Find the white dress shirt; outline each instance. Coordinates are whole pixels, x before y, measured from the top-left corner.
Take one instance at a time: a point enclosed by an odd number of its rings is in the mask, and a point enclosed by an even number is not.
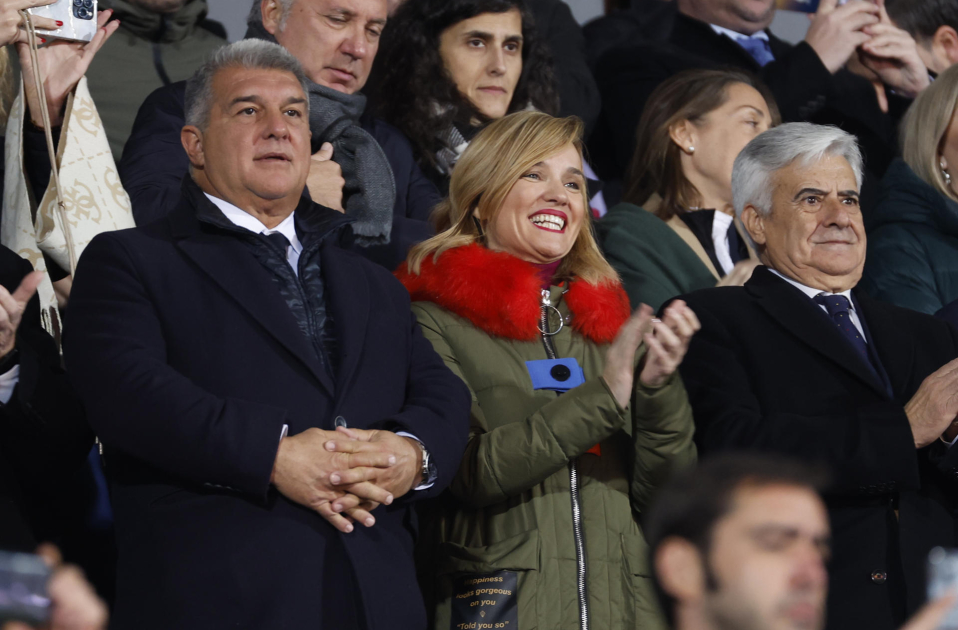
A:
[[[733,217],[721,211],[717,210],[713,214],[712,231],[711,235],[717,259],[720,264],[725,275],[731,272],[735,264],[732,260],[731,255],[728,234],[729,229],[733,222]]]
[[[8,404],[18,383],[20,366],[16,365],[8,371],[0,375],[0,403],[4,404]]]
[[[851,289],[837,294],[808,287],[798,282],[787,277],[775,270],[769,267],[771,272],[789,283],[799,289],[811,299],[819,295],[831,296],[832,295],[841,295],[848,299],[850,308],[849,316],[856,329],[862,334],[862,338],[865,339],[864,331],[853,301],[851,295]],[[825,306],[818,304],[819,308],[827,314],[827,310]]]
[[[274,228],[269,228],[260,221],[250,214],[224,200],[206,194],[207,198],[211,201],[220,209],[224,216],[236,226],[258,234],[270,234],[278,232],[283,234],[290,243],[287,253],[287,261],[298,276],[298,262],[304,247],[296,235],[294,218],[295,212],[290,215]]]
[[[753,38],[757,39],[770,40],[767,34],[763,29],[751,35],[742,34],[723,27],[712,24],[708,25],[713,29],[713,31],[720,35],[724,35],[730,38],[734,41]]]

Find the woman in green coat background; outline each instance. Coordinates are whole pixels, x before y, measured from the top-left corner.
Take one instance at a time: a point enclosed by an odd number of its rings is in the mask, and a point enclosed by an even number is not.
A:
[[[470,388],[473,398],[470,439],[459,470],[444,500],[423,517],[421,578],[435,628],[461,630],[468,628],[633,628],[665,628],[656,604],[644,541],[637,519],[655,491],[674,471],[694,463],[692,414],[677,368],[699,323],[683,302],[668,308],[659,322],[645,306],[630,318],[628,302],[616,275],[602,257],[591,234],[581,155],[581,122],[526,111],[503,118],[482,131],[464,153],[452,175],[449,198],[440,209],[453,227],[414,248],[398,274],[409,290],[420,325],[446,363]]]
[[[695,69],[681,72],[658,86],[648,100],[638,126],[636,150],[626,178],[624,202],[614,206],[596,226],[605,256],[620,275],[633,306],[644,303],[656,309],[673,297],[704,288],[744,285],[759,261],[732,207],[731,177],[733,162],[743,147],[756,136],[781,121],[772,96],[756,78],[740,71]]]
[[[868,219],[868,244],[866,262],[861,286],[874,298],[923,312],[933,314],[958,298],[958,128],[956,104],[958,100],[958,66],[944,72],[914,100],[901,125],[903,159],[896,159],[885,174],[877,203]]]

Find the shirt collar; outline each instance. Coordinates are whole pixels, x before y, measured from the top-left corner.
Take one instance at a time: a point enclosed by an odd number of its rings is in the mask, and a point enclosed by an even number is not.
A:
[[[809,297],[813,299],[815,297],[822,294],[827,295],[841,295],[848,299],[851,308],[854,308],[850,289],[837,294],[812,288],[802,284],[782,274],[776,270],[769,267],[769,271],[797,288]]]
[[[713,31],[720,35],[724,35],[735,41],[754,38],[755,39],[761,39],[767,41],[769,40],[767,33],[763,30],[757,32],[751,35],[742,34],[723,27],[712,24],[708,25],[713,29]]]
[[[303,246],[296,233],[295,226],[295,212],[292,213],[278,225],[274,228],[270,229],[253,216],[228,202],[208,194],[204,193],[209,200],[216,205],[227,219],[236,226],[258,234],[269,234],[277,232],[281,233],[285,236],[296,253],[302,253]]]

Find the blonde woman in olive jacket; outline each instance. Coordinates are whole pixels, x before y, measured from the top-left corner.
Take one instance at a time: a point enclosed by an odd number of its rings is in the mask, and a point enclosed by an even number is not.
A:
[[[673,303],[658,322],[646,306],[630,317],[628,300],[614,271],[601,256],[591,234],[581,157],[581,122],[524,111],[498,120],[479,134],[461,158],[452,177],[449,200],[441,207],[452,228],[415,248],[398,274],[412,294],[413,308],[425,333],[448,366],[465,381],[473,394],[470,440],[447,499],[423,518],[424,551],[420,571],[435,629],[665,628],[655,602],[643,537],[637,520],[657,488],[676,470],[694,463],[692,414],[677,368],[699,323],[684,303]]]

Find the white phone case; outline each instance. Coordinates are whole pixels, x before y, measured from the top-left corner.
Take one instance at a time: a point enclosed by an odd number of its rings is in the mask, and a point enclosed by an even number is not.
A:
[[[91,41],[97,30],[97,0],[57,0],[57,2],[51,5],[29,9],[30,13],[35,15],[49,18],[63,22],[63,26],[55,31],[37,29],[38,34],[48,39],[53,38],[81,41]]]

